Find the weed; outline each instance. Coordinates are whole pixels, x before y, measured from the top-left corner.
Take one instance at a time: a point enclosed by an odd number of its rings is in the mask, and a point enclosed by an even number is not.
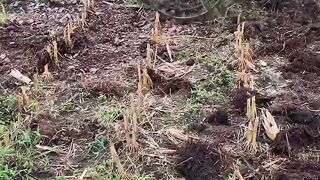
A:
[[[64,112],[66,111],[73,110],[75,107],[75,103],[73,98],[71,98],[69,99],[61,104],[60,103],[59,110],[60,112]]]
[[[234,180],[236,176],[235,172],[230,170],[229,169],[229,173],[228,171],[226,175],[226,180]]]
[[[105,157],[105,156],[108,151],[108,143],[106,137],[103,137],[99,138],[94,141],[88,143],[86,149],[87,149],[86,151],[90,154],[95,154],[96,157],[100,156],[100,159],[104,157]]]
[[[141,174],[136,175],[134,179],[137,180],[151,180],[152,179],[152,175],[143,173]]]
[[[189,51],[185,51],[179,53],[178,57],[182,59],[187,57],[192,58],[199,62],[201,66],[206,67],[209,71],[214,73],[210,77],[203,81],[196,83],[192,91],[192,95],[190,99],[188,99],[187,104],[187,108],[190,113],[197,113],[201,110],[202,106],[206,104],[210,104],[219,102],[220,103],[225,101],[228,96],[228,93],[233,89],[235,85],[234,80],[235,82],[235,73],[227,69],[227,68],[223,63],[221,58],[216,54],[210,53],[212,54],[202,54],[194,53]]]
[[[9,123],[15,121],[17,115],[17,111],[19,99],[19,97],[14,95],[5,96],[7,94],[3,94],[5,95],[3,96],[0,96],[0,125],[8,124]]]
[[[102,106],[96,113],[96,117],[98,120],[100,124],[104,126],[117,120],[122,114],[122,112],[120,108],[116,106]]]
[[[192,96],[194,100],[194,102],[201,103],[222,102],[227,98],[227,94],[234,86],[234,80],[235,76],[233,72],[223,67],[217,75],[210,78],[203,82],[198,83],[192,91]]]
[[[186,60],[190,58],[194,58],[195,57],[195,53],[191,52],[193,51],[186,50],[185,51],[181,51],[177,52],[175,56],[177,57],[175,58],[179,61],[183,61]]]
[[[32,100],[28,107],[27,108],[27,112],[36,112],[37,111],[39,106],[39,102],[35,100]]]
[[[186,107],[188,111],[192,114],[198,114],[200,111],[202,107],[202,104],[198,102],[191,98],[187,100],[187,102]]]
[[[20,98],[16,95],[11,95],[3,96],[7,94],[5,92],[4,95],[0,97],[0,179],[32,179],[32,174],[35,167],[34,161],[36,153],[33,149],[34,146],[40,142],[40,134],[38,131],[22,130],[24,126],[21,120],[21,115],[19,115],[19,102]],[[26,107],[27,111],[34,111],[37,109],[38,105],[37,101],[31,101],[28,107]],[[38,164],[41,163],[37,159]],[[45,159],[42,156],[41,159]]]
[[[56,178],[55,176],[55,180],[65,180],[65,177],[61,176],[57,176]]]
[[[216,54],[202,55],[200,54],[199,56],[199,54],[195,56],[195,59],[203,65],[209,70],[211,71],[215,71],[221,64],[222,66],[222,59]]]
[[[15,140],[14,144],[19,146],[20,147],[31,148],[35,145],[39,143],[40,139],[40,135],[41,136],[39,132],[37,131],[23,131],[18,137],[16,141]]]
[[[32,175],[33,171],[35,168],[35,164],[34,162],[36,153],[30,148],[24,149],[23,151],[19,151],[15,149],[10,146],[5,146],[0,152],[0,179],[32,179]],[[26,143],[28,142],[23,142]]]
[[[106,95],[102,94],[100,94],[98,98],[99,101],[103,101],[102,102],[107,100],[108,98]]]
[[[106,162],[101,163],[98,165],[88,168],[88,170],[85,177],[87,178],[98,179],[105,179],[116,180],[120,180],[122,179],[120,175],[113,171],[111,164],[109,161],[104,161]]]

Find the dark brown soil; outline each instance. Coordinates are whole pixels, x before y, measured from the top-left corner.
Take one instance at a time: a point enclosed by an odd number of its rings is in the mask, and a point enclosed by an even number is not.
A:
[[[176,163],[175,165],[178,172],[181,173],[186,180],[204,180],[223,179],[221,176],[221,172],[223,171],[223,167],[225,163],[223,157],[218,151],[214,149],[214,146],[207,142],[196,141],[188,142],[178,149],[176,153],[177,157]]]
[[[281,153],[290,155],[295,154],[299,152],[302,152],[304,148],[306,148],[319,142],[319,139],[320,135],[318,131],[319,127],[315,126],[297,126],[299,127],[295,127],[288,129],[280,131],[273,143],[272,145],[273,147],[273,152],[282,154]]]
[[[156,73],[154,70],[150,69],[148,69],[148,73],[151,79],[154,84],[154,86],[156,93],[161,94],[169,94],[179,92],[185,94],[185,96],[190,96],[192,87],[192,85],[188,80],[181,78],[177,77],[169,78],[166,77]]]
[[[318,163],[307,162],[295,160],[295,161],[288,163],[276,173],[275,178],[275,180],[303,180],[301,179],[310,180],[318,180],[320,176],[320,167]]]
[[[229,120],[227,112],[226,112],[222,110],[217,110],[217,111],[209,115],[206,119],[207,122],[212,125],[230,125],[230,120]]]
[[[319,42],[319,38],[320,29],[318,28],[320,20],[320,9],[313,0],[308,0],[306,1],[295,2],[289,1],[282,1],[279,3],[284,5],[282,9],[277,13],[270,14],[270,19],[268,18],[261,37],[259,38],[266,44],[256,53],[263,54],[278,54],[287,57],[289,61],[287,65],[283,67],[285,77],[289,78],[295,73],[303,74],[303,76],[310,74],[314,75],[319,73],[320,56],[315,52],[318,51],[311,46]],[[312,81],[315,79],[308,79]]]
[[[246,112],[247,103],[247,99],[252,97],[254,96],[256,100],[256,104],[260,107],[265,107],[269,105],[274,98],[274,97],[263,96],[256,91],[253,91],[245,88],[241,88],[239,89],[238,89],[233,92],[233,96],[232,103],[235,109],[239,111],[242,115],[245,111]]]
[[[208,141],[191,141],[179,146],[176,150],[174,166],[178,173],[188,180],[224,179],[226,170],[233,167],[224,154],[220,152],[220,148],[226,145],[231,146],[226,151],[235,151],[232,162],[243,156],[250,160],[241,172],[244,176],[259,177],[263,175],[277,179],[319,179],[319,164],[314,162],[298,160],[298,155],[303,153],[319,155],[320,140],[319,129],[320,89],[320,54],[320,10],[312,0],[275,1],[263,5],[267,10],[253,21],[247,21],[246,40],[260,40],[260,46],[253,45],[255,58],[270,56],[271,61],[276,61],[274,55],[280,56],[284,62],[278,69],[289,84],[287,92],[280,96],[264,95],[257,92],[241,89],[234,92],[232,102],[225,102],[222,111],[210,112],[206,120],[209,125],[200,120],[196,123],[193,117],[188,129],[191,132]],[[57,18],[70,14],[78,13],[78,5],[58,6],[54,4],[46,5],[40,8],[35,8],[26,1],[21,6],[29,16],[19,21],[7,21],[0,29],[0,64],[1,86],[13,92],[20,84],[11,78],[6,78],[11,69],[15,68],[31,78],[34,73],[43,71],[44,65],[50,63],[49,69],[55,78],[54,89],[47,95],[41,95],[40,100],[50,99],[50,93],[59,96],[58,100],[65,100],[74,95],[79,99],[81,106],[84,98],[95,102],[95,107],[99,107],[101,102],[97,102],[97,97],[101,94],[122,98],[128,93],[136,90],[137,78],[136,63],[145,58],[145,52],[152,26],[152,17],[135,9],[113,6],[101,1],[96,1],[97,11],[88,17],[88,25],[83,29],[75,31],[73,48],[67,47],[62,39],[58,37],[59,63],[55,65],[44,49],[52,37],[52,29],[61,32],[70,18]],[[104,133],[115,134],[110,127],[101,127],[93,116],[91,104],[80,109],[73,108],[71,113],[66,113],[56,118],[40,116],[32,128],[39,128],[40,134],[46,138],[42,143],[46,145],[58,145],[66,148],[75,147],[74,157],[69,158],[72,168],[83,172],[84,166],[89,163],[84,152],[78,152],[86,148],[87,142],[94,141],[100,136],[108,137]],[[244,123],[247,99],[256,96],[257,107],[269,108],[269,104],[275,106],[272,112],[282,129],[273,143],[261,136],[258,139],[272,146],[272,158],[265,154],[243,155],[245,151],[239,139],[239,130]],[[153,82],[154,88],[152,92],[159,98],[171,94],[184,94],[182,100],[189,96],[193,85],[187,78],[169,77],[148,68],[148,72]],[[179,27],[181,33],[209,37],[215,28],[220,28],[220,25],[192,24]],[[287,162],[275,172],[265,171],[261,163],[281,157],[285,157]],[[48,170],[39,167],[33,175],[38,178],[44,177],[53,178],[56,174],[54,165]],[[170,61],[166,49],[160,45],[158,55],[166,61]],[[54,155],[49,162],[60,167],[64,162]],[[125,141],[120,140],[114,144],[121,155]],[[228,45],[229,40],[211,43],[217,48]],[[195,66],[195,59],[189,59],[184,65]],[[73,175],[70,170],[64,169],[58,174]],[[9,12],[20,12],[21,10],[9,6]],[[178,113],[181,112],[168,112],[160,108],[163,114]],[[90,97],[79,95],[88,90]],[[176,117],[168,117],[163,123]],[[152,126],[152,132],[146,135],[155,134]],[[123,122],[123,117],[119,117],[119,121]],[[236,110],[241,113],[230,113]],[[156,172],[162,175],[167,172]],[[163,25],[171,25],[169,21]],[[6,164],[14,164],[13,160]],[[155,118],[161,113],[156,112]],[[82,112],[84,117],[78,117]],[[155,121],[152,115],[150,121]],[[288,129],[287,125],[294,125]],[[180,50],[172,47],[174,51]],[[186,109],[184,103],[182,110]]]

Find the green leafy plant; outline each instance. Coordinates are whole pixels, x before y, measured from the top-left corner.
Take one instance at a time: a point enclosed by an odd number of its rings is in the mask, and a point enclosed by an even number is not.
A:
[[[23,131],[14,142],[15,145],[21,146],[26,148],[30,148],[39,143],[41,136],[41,134],[37,131]]]
[[[116,106],[102,106],[96,113],[96,118],[97,118],[99,123],[104,126],[104,125],[108,125],[106,124],[116,121],[122,114],[122,112],[120,108]]]
[[[17,107],[19,99],[19,97],[17,96],[11,95],[7,96],[3,95],[5,96],[0,96],[0,125],[3,124],[1,125],[7,124],[11,122],[15,121],[17,113]]]

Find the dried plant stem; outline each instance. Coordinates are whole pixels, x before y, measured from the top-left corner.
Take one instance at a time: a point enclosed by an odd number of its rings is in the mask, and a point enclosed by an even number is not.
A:
[[[124,115],[124,122],[125,134],[126,138],[127,146],[130,146],[131,142],[130,144],[129,128],[129,124],[128,119],[129,113],[126,111]]]
[[[114,162],[115,162],[118,169],[119,174],[123,176],[127,176],[126,175],[125,171],[122,165],[119,157],[115,148],[114,143],[110,140],[109,139],[110,151],[111,155]]]

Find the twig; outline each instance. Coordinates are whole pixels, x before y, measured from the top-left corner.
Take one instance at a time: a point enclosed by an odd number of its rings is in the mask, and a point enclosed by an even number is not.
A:
[[[60,154],[69,154],[67,152],[60,150],[54,149],[56,148],[40,145],[39,144],[35,146],[38,150],[43,151],[49,151],[54,152]]]
[[[287,133],[286,134],[286,138],[288,150],[288,156],[291,157],[291,148],[290,144]]]

